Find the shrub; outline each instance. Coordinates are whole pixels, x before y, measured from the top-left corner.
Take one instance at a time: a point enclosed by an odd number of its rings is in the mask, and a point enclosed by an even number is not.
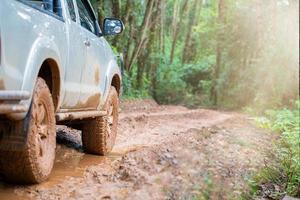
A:
[[[280,134],[280,139],[276,142],[275,149],[272,161],[262,168],[253,178],[251,182],[253,196],[263,195],[262,185],[273,185],[268,197],[275,199],[281,199],[286,194],[296,197],[300,197],[300,131],[299,122],[300,124],[299,114],[300,102],[298,100],[294,109],[270,110],[266,111],[265,116],[255,119],[261,127],[269,129]]]

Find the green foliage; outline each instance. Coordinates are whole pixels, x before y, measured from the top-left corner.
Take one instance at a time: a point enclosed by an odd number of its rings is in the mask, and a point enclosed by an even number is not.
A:
[[[175,62],[175,64],[170,65],[166,65],[160,68],[158,72],[159,76],[158,77],[157,100],[162,103],[178,103],[183,102],[188,92],[187,90],[187,86],[183,79],[183,73],[182,68],[177,65],[180,63]]]
[[[132,76],[129,76],[127,72],[125,72],[123,76],[122,85],[123,83],[123,92],[122,99],[144,99],[151,98],[151,96],[149,94],[149,88],[148,90],[149,84],[148,82],[145,78],[144,82],[148,84],[143,84],[146,85],[146,86],[140,89],[136,89],[136,87],[132,84],[134,83],[133,79],[136,77]]]
[[[212,98],[215,90],[218,97],[216,104],[221,107],[239,108],[247,106],[245,110],[250,113],[257,115],[264,113],[264,117],[256,118],[257,123],[264,128],[280,133],[280,139],[275,148],[274,160],[259,173],[252,181],[253,195],[258,194],[260,184],[269,183],[282,186],[278,194],[273,194],[276,198],[283,192],[293,195],[299,195],[299,161],[299,100],[296,108],[292,110],[293,101],[299,97],[299,45],[297,41],[299,36],[299,9],[299,1],[291,0],[250,1],[240,0],[203,0],[196,15],[192,15],[192,6],[197,0],[189,0],[186,13],[182,13],[182,8],[186,0],[172,0],[162,1],[158,0],[154,5],[149,24],[154,27],[148,27],[142,48],[138,50],[138,57],[132,67],[128,69],[123,78],[124,98],[126,99],[154,97],[161,104],[183,104],[189,106],[212,106]],[[142,0],[138,1],[119,1],[121,18],[127,22],[125,30],[121,36],[107,38],[114,47],[114,52],[124,53],[125,63],[129,62],[131,57],[139,44],[142,26],[149,1]],[[92,2],[101,18],[111,16],[117,4],[107,0],[93,0]],[[175,45],[173,63],[170,57],[174,43]],[[189,24],[191,15],[196,18],[193,25]],[[179,26],[179,35],[174,34]],[[186,49],[189,55],[184,59]],[[192,34],[187,34],[190,29]]]
[[[209,98],[209,94],[211,86],[210,74],[211,66],[214,62],[214,58],[208,56],[198,63],[192,64],[184,64],[183,66],[179,59],[174,60],[173,64],[170,65],[167,58],[163,59],[158,69],[157,76],[156,100],[160,103],[165,104],[183,104],[191,107],[210,104]]]
[[[251,182],[253,196],[260,195],[262,191],[259,189],[261,185],[266,184],[270,184],[275,185],[281,189],[271,191],[270,197],[276,199],[280,199],[283,195],[287,194],[291,196],[295,196],[300,197],[300,129],[299,125],[300,121],[299,113],[300,105],[299,100],[298,100],[294,109],[269,110],[265,112],[265,116],[256,119],[256,121],[261,127],[269,129],[276,132],[280,133],[280,138],[275,145],[275,151],[272,159],[261,171],[256,174]]]
[[[290,104],[291,100],[297,99],[299,92],[299,51],[297,34],[299,29],[297,5],[297,1],[287,0],[283,3],[278,0],[267,1],[263,3],[259,1],[229,0],[223,1],[215,0],[204,0],[199,3],[197,14],[192,16],[194,0],[190,0],[185,13],[181,9],[186,0],[170,0],[166,1],[156,1],[150,21],[153,27],[148,27],[143,47],[139,51],[137,60],[124,78],[125,82],[124,86],[126,98],[151,96],[161,103],[185,104],[191,106],[204,106],[211,105],[212,92],[216,91],[218,98],[217,105],[221,107],[238,108],[249,106],[256,112],[262,112],[266,109],[279,108]],[[149,1],[128,1],[116,1],[100,0],[93,0],[92,2],[102,19],[113,15],[113,10],[120,7],[120,18],[126,21],[126,30],[119,36],[106,38],[114,47],[114,52],[124,53],[125,63],[129,63],[130,59],[138,44],[146,9]],[[175,45],[173,62],[171,64],[170,57],[177,27],[180,27]],[[224,2],[224,15],[221,20],[220,6],[220,2]],[[142,78],[142,83],[137,76],[137,69],[141,69]],[[189,24],[191,16],[196,17],[194,25]],[[188,33],[189,29],[191,34],[188,42]],[[219,47],[220,54],[216,53]]]

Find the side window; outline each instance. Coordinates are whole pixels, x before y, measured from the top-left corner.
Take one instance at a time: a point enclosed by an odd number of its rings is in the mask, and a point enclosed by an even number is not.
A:
[[[61,0],[53,0],[53,12],[57,15],[61,17],[62,17],[62,11]]]
[[[90,13],[84,3],[84,0],[76,0],[78,8],[80,20],[81,26],[82,26],[93,33],[96,34],[95,23],[95,21]]]
[[[27,0],[27,2],[31,3],[31,4],[40,9],[49,11],[50,12],[60,17],[62,17],[62,13],[61,0]]]
[[[68,8],[70,16],[72,20],[72,21],[76,22],[76,17],[74,5],[73,0],[67,0]]]

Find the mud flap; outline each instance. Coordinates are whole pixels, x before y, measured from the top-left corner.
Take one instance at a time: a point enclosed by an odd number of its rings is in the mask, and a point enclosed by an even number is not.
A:
[[[23,151],[25,147],[27,136],[27,128],[25,128],[29,125],[27,124],[27,120],[14,121],[6,120],[1,120],[0,125],[0,151]]]

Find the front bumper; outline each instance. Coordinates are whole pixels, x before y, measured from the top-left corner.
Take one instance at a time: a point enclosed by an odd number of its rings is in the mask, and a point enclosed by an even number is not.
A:
[[[3,114],[4,114],[23,113],[27,111],[27,106],[20,103],[23,100],[28,100],[30,97],[30,93],[27,91],[18,91],[4,90],[0,90],[0,115]]]

